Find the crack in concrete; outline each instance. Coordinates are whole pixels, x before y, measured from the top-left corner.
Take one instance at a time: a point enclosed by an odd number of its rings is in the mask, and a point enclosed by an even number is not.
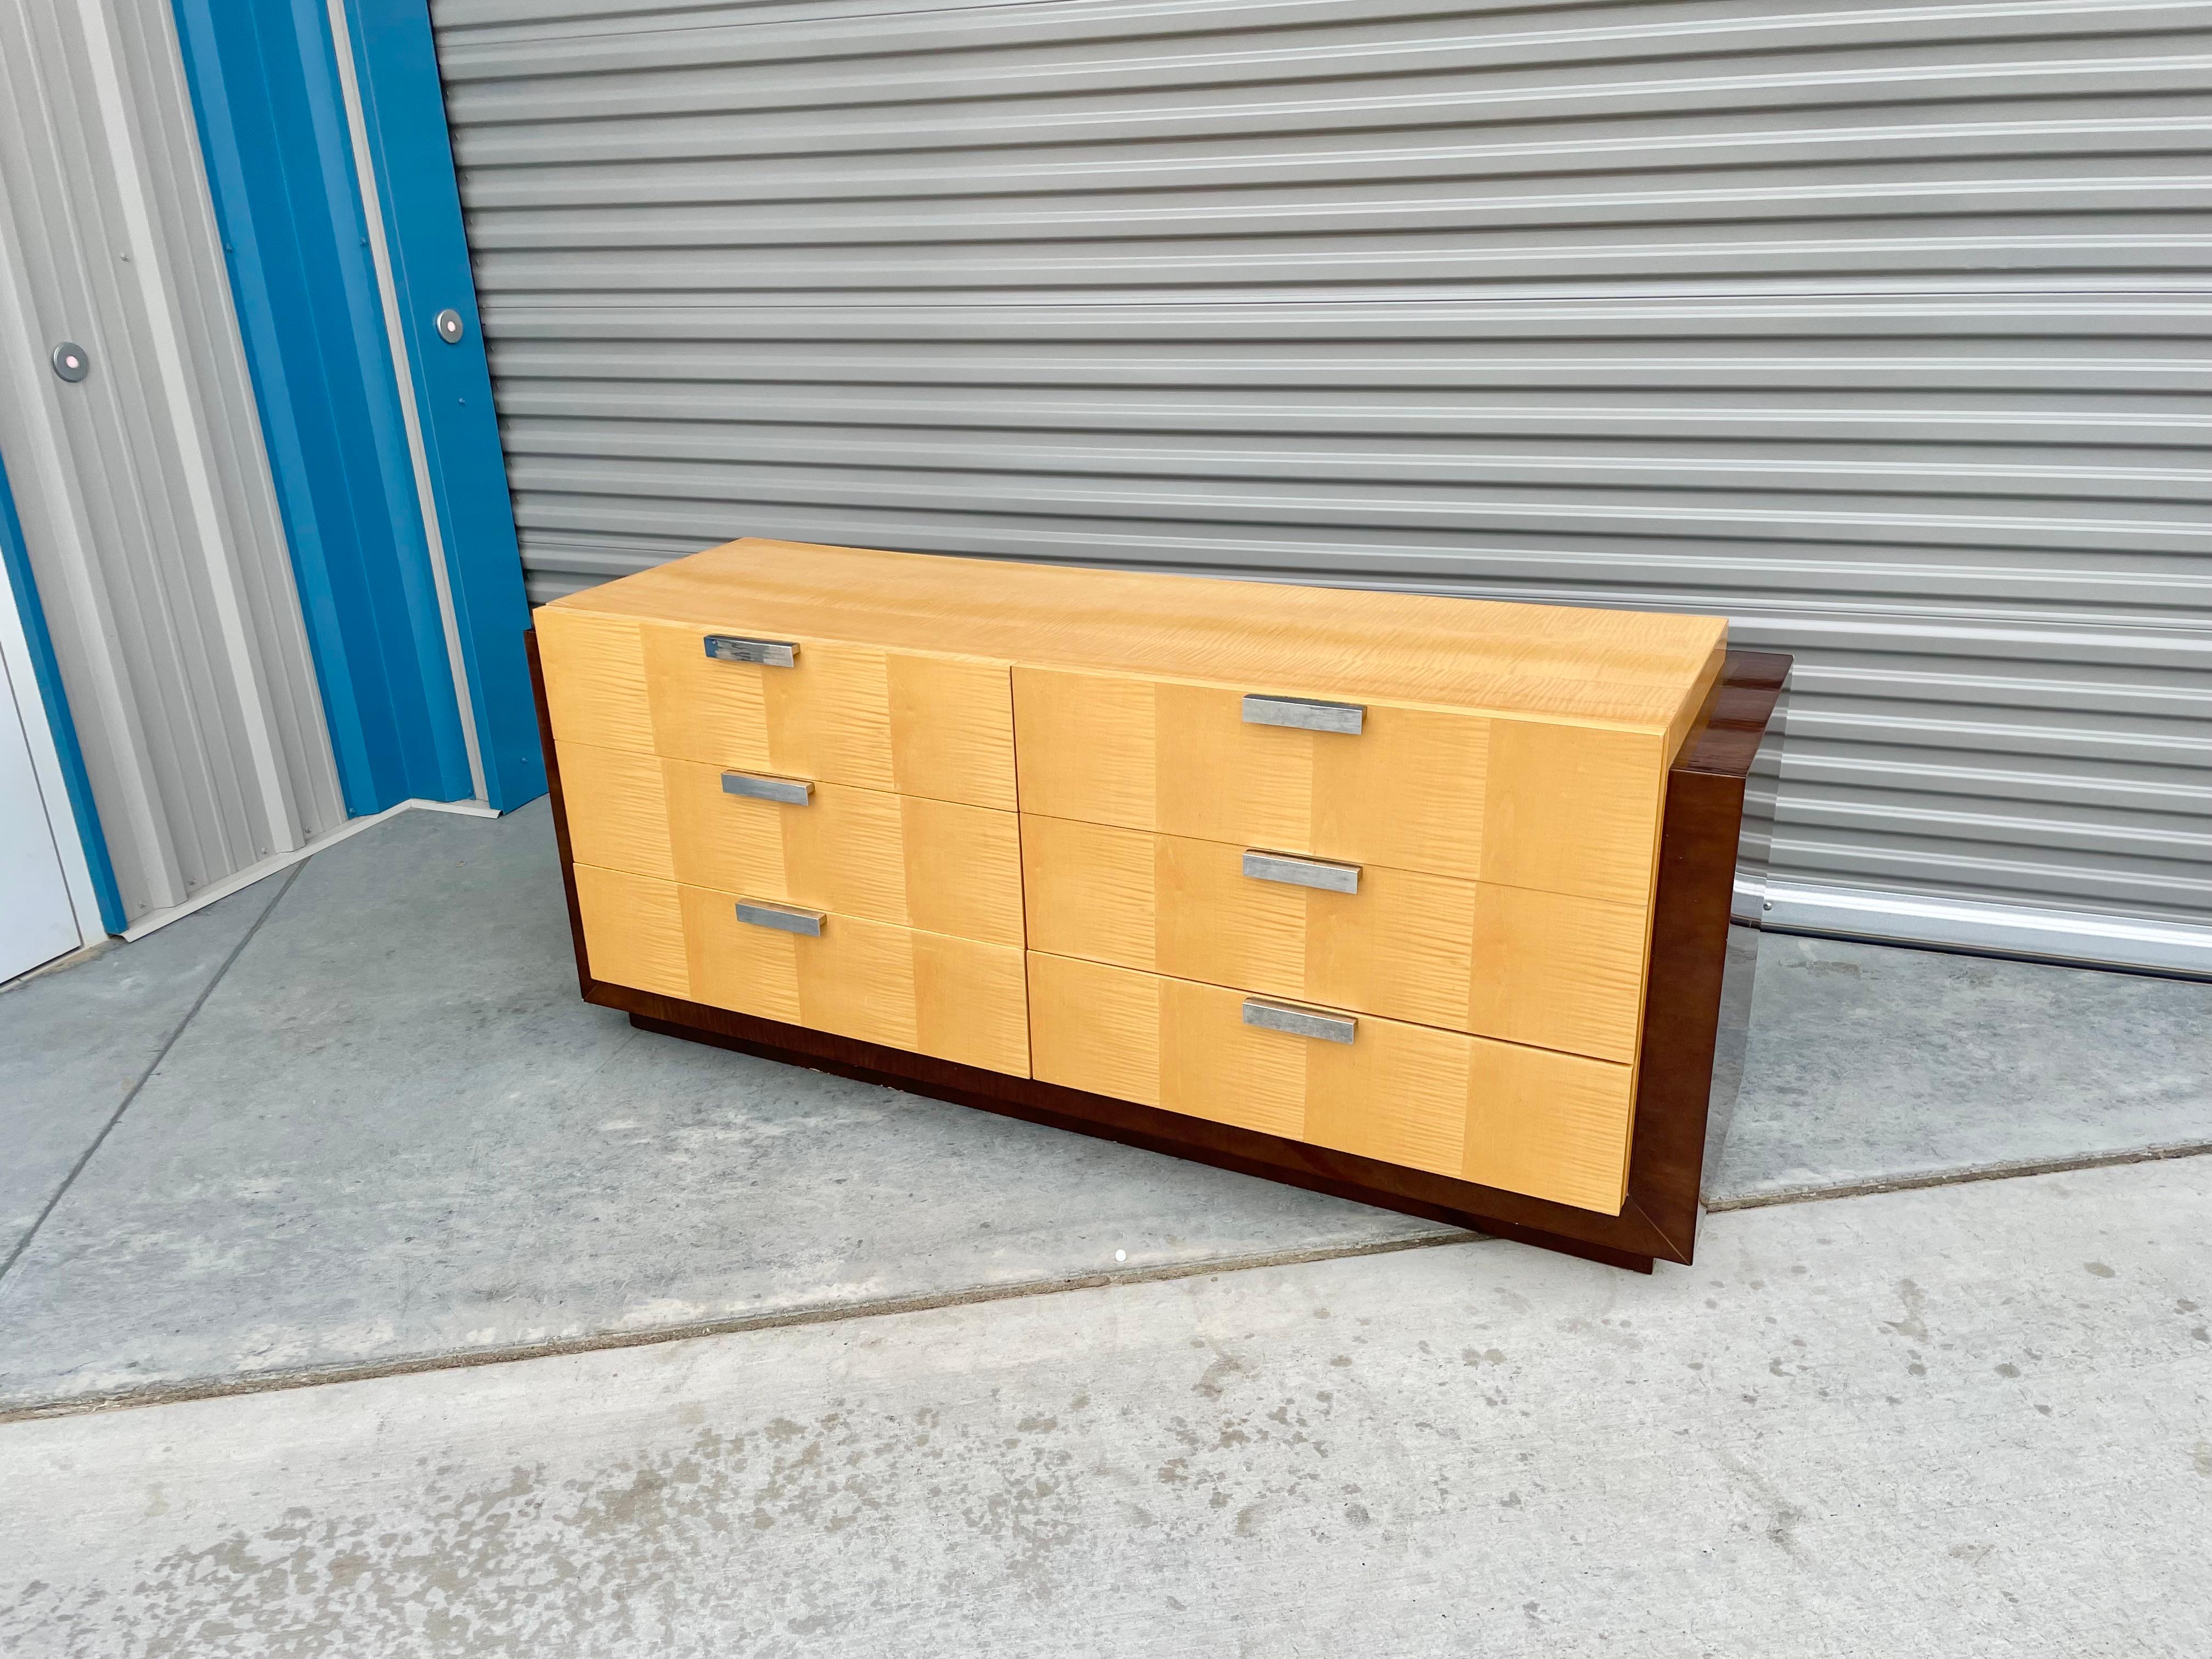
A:
[[[2007,1162],[1955,1170],[1869,1178],[1854,1182],[1807,1184],[1704,1201],[1703,1208],[1708,1213],[1917,1190],[1979,1182],[2009,1179],[2184,1158],[2212,1153],[2212,1141],[2190,1141],[2109,1152]]]
[[[285,873],[283,884],[226,957],[103,1126],[78,1158],[0,1267],[0,1280],[14,1269],[59,1204],[211,996],[260,929],[282,902],[305,864],[304,859]]]
[[[1286,1250],[1197,1262],[942,1291],[528,1343],[194,1380],[137,1389],[54,1399],[0,1408],[0,1424],[341,1383],[734,1334],[1176,1279],[1497,1240],[1476,1231],[1456,1231],[1348,1246]],[[2212,1143],[2193,1142],[2168,1146],[1820,1187],[1797,1188],[1707,1203],[1712,1213],[2168,1160],[2212,1153]]]
[[[1245,1256],[906,1296],[527,1343],[496,1346],[385,1360],[351,1362],[155,1385],[141,1389],[34,1401],[0,1409],[0,1424],[362,1381],[720,1336],[1058,1294],[1468,1243],[1500,1242],[1476,1231],[1453,1231],[1358,1244],[1284,1250]]]

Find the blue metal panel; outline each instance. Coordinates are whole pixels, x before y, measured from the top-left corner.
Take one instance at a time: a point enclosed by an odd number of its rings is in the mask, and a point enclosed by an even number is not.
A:
[[[59,760],[70,802],[88,866],[103,927],[109,933],[122,933],[127,920],[47,629],[4,466],[0,464],[0,558],[15,595],[31,656],[33,676]]]
[[[441,526],[489,803],[502,811],[544,793],[545,784],[522,640],[528,618],[521,564],[447,125],[444,100],[426,0],[345,0],[356,67]],[[457,344],[441,339],[433,319],[448,307],[459,312],[465,326]]]
[[[174,0],[215,207],[349,812],[368,813],[409,798],[466,799],[473,787],[352,153],[327,18],[319,0],[237,5],[224,0]]]

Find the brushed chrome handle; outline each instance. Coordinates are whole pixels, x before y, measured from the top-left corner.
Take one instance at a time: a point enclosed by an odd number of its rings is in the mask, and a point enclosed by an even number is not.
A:
[[[810,804],[814,787],[812,781],[772,775],[728,772],[721,774],[721,788],[727,794],[803,806]]]
[[[739,900],[735,906],[736,919],[750,925],[811,937],[820,937],[827,917],[824,912],[769,902]]]
[[[1346,894],[1358,893],[1361,866],[1247,848],[1243,856],[1243,873],[1248,878]]]
[[[1355,735],[1362,733],[1365,706],[1303,698],[1248,694],[1242,700],[1242,719],[1246,723]]]
[[[1292,1003],[1258,998],[1247,998],[1243,1004],[1243,1024],[1300,1036],[1346,1044],[1355,1042],[1357,1018]]]
[[[744,637],[710,635],[704,637],[705,656],[716,660],[752,663],[772,666],[793,667],[799,647],[795,642]]]

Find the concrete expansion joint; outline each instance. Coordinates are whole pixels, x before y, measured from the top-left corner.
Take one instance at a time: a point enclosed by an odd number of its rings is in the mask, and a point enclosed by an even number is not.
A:
[[[75,1396],[0,1408],[0,1425],[462,1369],[931,1310],[1466,1244],[1502,1242],[1476,1231],[1454,1231],[1430,1236],[1262,1253],[1224,1259],[1048,1279],[553,1340],[450,1351],[408,1358],[199,1378],[148,1389]],[[2193,1142],[2125,1152],[2031,1162],[1833,1186],[1793,1188],[1718,1200],[1704,1206],[1708,1213],[1795,1205],[2184,1158],[2212,1152],[2212,1142]],[[232,952],[233,962],[252,934]]]
[[[1477,1231],[1451,1231],[1430,1236],[1267,1252],[1209,1261],[1076,1275],[580,1336],[449,1351],[407,1358],[199,1378],[148,1389],[75,1396],[0,1408],[0,1425],[25,1421],[412,1375],[933,1310],[1459,1245],[1502,1242]],[[2212,1152],[2212,1142],[2195,1142],[2118,1153],[2037,1161],[1848,1184],[1785,1189],[1705,1204],[1708,1213],[1874,1196],[1886,1194],[2185,1158]]]
[[[303,866],[295,863],[283,876],[283,885],[228,954],[112,1113],[57,1187],[0,1267],[0,1282],[14,1269],[45,1224],[143,1089],[269,918],[283,902]]]
[[[510,1363],[1000,1302],[1466,1244],[1499,1243],[1485,1234],[1452,1230],[1432,1235],[1339,1246],[1282,1250],[1243,1256],[908,1296],[526,1343],[507,1344],[390,1360],[305,1367],[186,1381],[149,1389],[89,1395],[0,1408],[0,1426],[17,1422]]]
[[[2184,1158],[2212,1153],[2212,1140],[2191,1140],[2130,1149],[2049,1158],[2005,1161],[1977,1167],[1872,1178],[1860,1182],[1809,1183],[1710,1200],[1702,1206],[1708,1213],[1813,1202]]]

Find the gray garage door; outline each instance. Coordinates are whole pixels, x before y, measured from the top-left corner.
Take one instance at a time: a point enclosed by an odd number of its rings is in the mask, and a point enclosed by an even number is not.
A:
[[[438,0],[434,16],[532,589],[544,598],[743,534],[1726,613],[1739,641],[1798,653],[1777,841],[1778,920],[1843,930],[2212,969],[2212,478],[2204,454],[2212,393],[2212,4],[2050,0],[1996,4],[1041,3],[925,8],[905,0]]]

